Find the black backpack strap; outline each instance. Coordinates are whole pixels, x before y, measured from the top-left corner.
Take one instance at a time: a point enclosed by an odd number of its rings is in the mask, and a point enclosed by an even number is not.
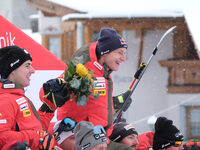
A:
[[[26,97],[31,107],[34,114],[41,124],[43,129],[44,130],[42,122],[39,116],[35,107],[31,101]]]

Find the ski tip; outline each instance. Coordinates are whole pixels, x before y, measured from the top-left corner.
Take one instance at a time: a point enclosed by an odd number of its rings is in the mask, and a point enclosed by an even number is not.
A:
[[[174,30],[176,27],[177,26],[174,26],[169,29],[170,31],[170,32]]]

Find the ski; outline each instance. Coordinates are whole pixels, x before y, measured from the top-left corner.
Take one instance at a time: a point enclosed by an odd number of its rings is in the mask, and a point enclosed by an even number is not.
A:
[[[160,39],[158,43],[154,49],[152,53],[152,54],[147,62],[148,63],[143,63],[141,64],[139,69],[137,71],[134,76],[134,78],[129,88],[127,89],[131,91],[129,95],[128,95],[126,99],[129,99],[131,96],[133,92],[137,86],[144,73],[149,65],[153,57],[154,56],[155,56],[158,50],[160,45],[167,35],[173,31],[176,27],[177,26],[172,26],[174,27],[169,28],[163,35]],[[123,110],[126,106],[127,105],[127,101],[125,99],[125,102],[121,108],[116,114],[114,117],[113,121],[114,123],[118,122],[118,121],[120,118],[122,114]]]

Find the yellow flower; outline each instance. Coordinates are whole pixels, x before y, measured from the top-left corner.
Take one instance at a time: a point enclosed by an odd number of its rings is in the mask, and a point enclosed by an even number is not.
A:
[[[86,76],[88,73],[88,69],[82,64],[78,63],[76,66],[76,73],[81,76]]]

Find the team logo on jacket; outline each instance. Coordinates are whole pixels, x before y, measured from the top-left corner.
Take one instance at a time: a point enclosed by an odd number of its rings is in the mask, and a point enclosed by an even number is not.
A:
[[[94,94],[98,94],[104,96],[102,95],[106,95],[106,89],[101,89],[103,90],[94,90]]]
[[[23,111],[23,116],[26,117],[30,116],[31,114],[30,109],[26,110]]]
[[[95,84],[94,88],[97,89],[105,89],[106,87],[105,78],[103,77],[96,77],[97,80],[94,81],[94,86]]]
[[[93,82],[95,83],[95,87],[93,88],[98,89],[105,89],[105,81],[104,83],[100,83],[97,81]]]
[[[28,105],[28,103],[23,103],[25,104],[20,105],[20,111],[23,111],[29,108]]]
[[[94,94],[105,95],[106,95],[106,82],[104,77],[96,77],[97,80],[94,81],[95,86],[94,87]]]

